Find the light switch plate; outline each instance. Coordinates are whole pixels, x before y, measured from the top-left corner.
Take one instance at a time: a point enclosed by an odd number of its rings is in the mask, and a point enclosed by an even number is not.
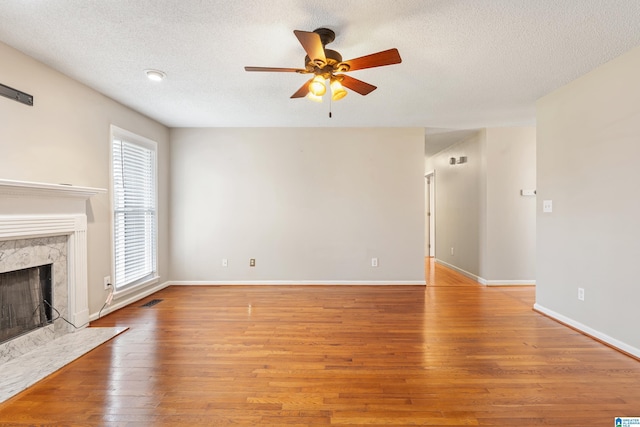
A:
[[[552,200],[544,200],[543,203],[543,212],[546,213],[551,213],[553,210],[553,204]]]

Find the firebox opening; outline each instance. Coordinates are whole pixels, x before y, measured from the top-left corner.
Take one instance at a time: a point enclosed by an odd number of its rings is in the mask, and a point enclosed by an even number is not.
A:
[[[0,343],[7,341],[31,331],[48,325],[53,322],[53,309],[52,263],[39,266],[2,273],[0,273]]]

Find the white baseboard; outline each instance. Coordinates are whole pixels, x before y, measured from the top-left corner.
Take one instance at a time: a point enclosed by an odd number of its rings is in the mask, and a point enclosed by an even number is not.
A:
[[[220,281],[212,280],[210,281],[176,281],[170,282],[170,285],[183,286],[189,286],[224,285],[228,285],[232,286],[237,285],[318,285],[342,285],[346,286],[359,285],[375,285],[382,286],[405,285],[417,285],[426,286],[426,281],[316,281],[302,280],[298,281],[284,280],[260,281],[238,281],[234,280],[230,281]]]
[[[636,348],[589,327],[581,323],[540,305],[536,303],[533,308],[537,311],[564,324],[568,325],[585,334],[603,342],[613,347],[631,355],[637,358],[640,358],[640,349]]]
[[[486,281],[480,277],[473,274],[458,267],[438,259],[435,259],[435,262],[440,264],[461,274],[465,276],[482,284],[486,284]],[[484,281],[485,283],[482,282]]]
[[[434,261],[461,274],[471,279],[476,281],[480,284],[487,286],[529,286],[537,284],[535,280],[488,280],[448,263],[438,259]]]
[[[535,286],[537,281],[533,280],[486,280],[482,279],[486,283],[482,283],[488,286]]]
[[[101,317],[126,306],[142,299],[171,285],[171,282],[163,282],[151,287],[146,289],[139,293],[132,294],[127,298],[120,299],[116,301],[111,305],[104,308],[101,313],[93,313],[89,318],[90,321],[97,321],[99,314]]]
[[[84,325],[79,327],[80,328],[87,326],[88,326],[89,322],[90,322],[89,311],[88,309],[84,310],[80,311],[82,312],[76,313],[72,318],[74,326],[75,325]]]

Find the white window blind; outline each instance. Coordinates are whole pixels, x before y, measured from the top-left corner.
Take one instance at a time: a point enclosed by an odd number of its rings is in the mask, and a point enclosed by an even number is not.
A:
[[[156,167],[156,151],[155,144],[133,142],[115,134],[112,141],[113,177],[114,234],[114,282],[116,290],[143,282],[157,276],[157,256]]]

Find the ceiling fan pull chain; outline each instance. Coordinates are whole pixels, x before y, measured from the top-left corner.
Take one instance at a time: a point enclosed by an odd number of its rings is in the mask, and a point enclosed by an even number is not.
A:
[[[329,98],[329,107],[330,105],[329,112],[329,118],[332,118],[332,100],[330,96]]]

